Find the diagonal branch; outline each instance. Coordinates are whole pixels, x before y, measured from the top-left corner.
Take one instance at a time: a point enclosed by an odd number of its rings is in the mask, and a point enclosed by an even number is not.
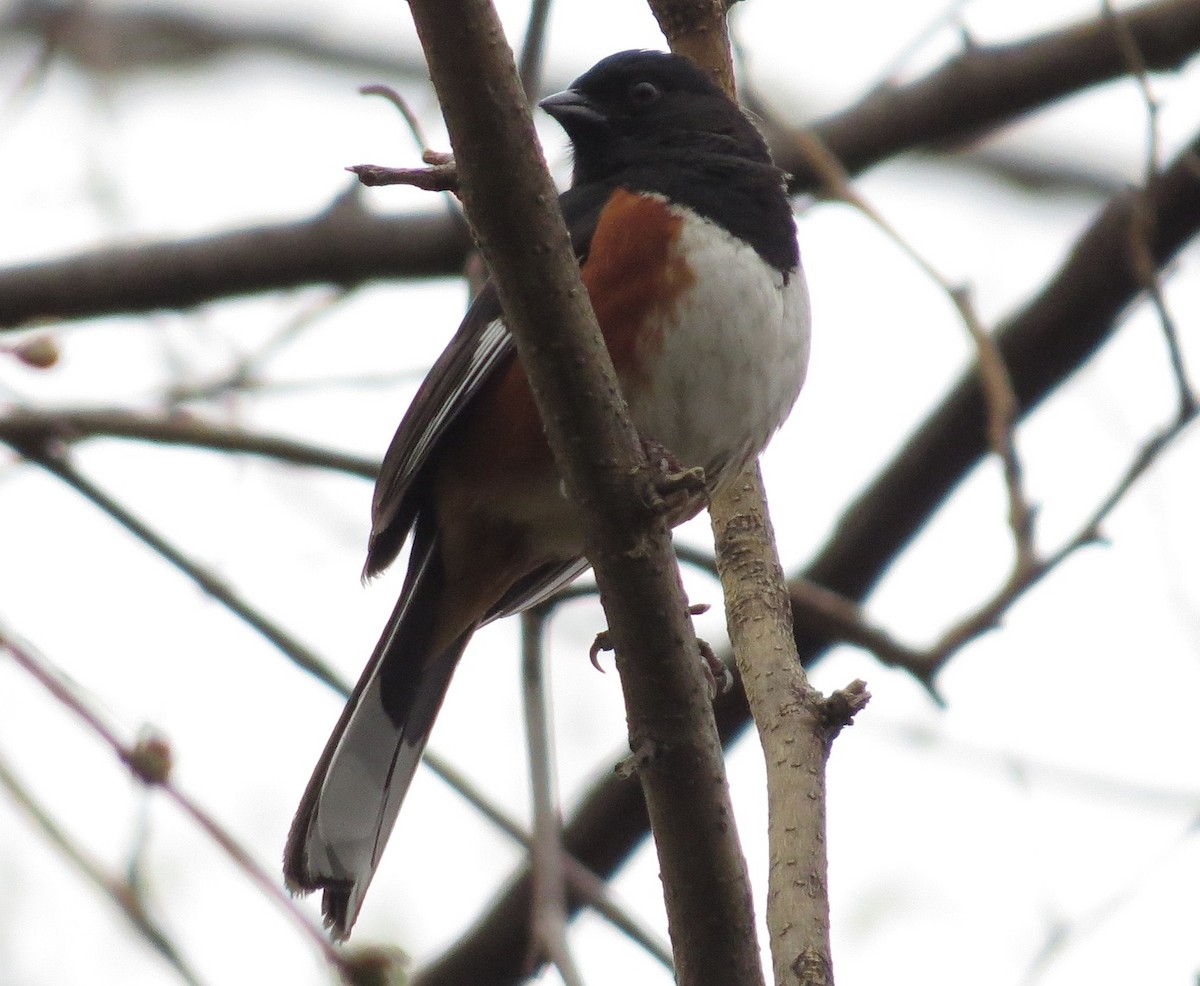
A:
[[[118,908],[136,931],[172,968],[183,982],[191,986],[201,986],[201,982],[169,935],[154,919],[147,909],[138,887],[129,880],[112,874],[81,845],[76,842],[50,815],[18,778],[4,759],[0,757],[0,788],[28,817],[57,851]]]
[[[1131,69],[1121,45],[1115,40],[1110,19],[1103,14],[1070,27],[1016,43],[997,46],[973,46],[923,78],[903,86],[881,86],[852,107],[809,126],[853,175],[883,160],[919,146],[934,147],[976,139],[994,129],[1082,90],[1130,74]],[[1161,0],[1122,13],[1125,29],[1136,44],[1145,66],[1153,71],[1178,69],[1200,49],[1200,4],[1194,0]],[[777,163],[793,175],[790,186],[793,192],[819,189],[820,177],[803,156],[785,145],[775,149]]]
[[[353,958],[336,949],[298,907],[273,877],[195,800],[175,785],[171,778],[170,746],[160,737],[146,737],[130,745],[79,697],[45,655],[0,621],[0,647],[21,668],[111,750],[136,778],[147,786],[159,789],[213,841],[253,885],[285,913],[347,984],[356,982]]]

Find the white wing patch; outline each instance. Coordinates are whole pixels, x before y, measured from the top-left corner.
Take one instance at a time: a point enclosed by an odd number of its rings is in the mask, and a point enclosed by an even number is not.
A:
[[[421,434],[413,444],[407,460],[412,463],[422,463],[431,447],[440,438],[451,419],[460,412],[464,404],[483,382],[494,365],[511,350],[513,343],[502,319],[498,318],[491,321],[479,336],[475,349],[470,356],[465,369],[453,389],[447,394]]]

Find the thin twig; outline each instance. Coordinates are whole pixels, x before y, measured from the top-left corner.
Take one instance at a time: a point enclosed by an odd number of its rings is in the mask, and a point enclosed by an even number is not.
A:
[[[1184,420],[1196,405],[1195,393],[1189,381],[1176,326],[1165,301],[1161,281],[1150,246],[1152,218],[1145,207],[1137,209],[1130,233],[1132,262],[1137,276],[1147,293],[1156,312],[1164,338],[1177,390],[1179,419]],[[1146,64],[1139,45],[1124,15],[1113,8],[1110,0],[1104,0],[1103,10],[1130,71],[1137,83],[1147,114],[1146,155],[1143,184],[1147,192],[1152,192],[1161,175],[1159,115],[1160,105],[1153,92]]]
[[[295,904],[276,879],[267,873],[232,836],[204,809],[170,781],[167,748],[161,740],[141,741],[133,746],[127,745],[66,683],[63,676],[47,657],[0,622],[0,643],[15,662],[106,744],[141,782],[161,790],[221,848],[254,885],[285,912],[324,956],[327,962],[350,982],[344,957]]]
[[[243,392],[253,389],[261,389],[262,372],[268,361],[307,330],[317,324],[322,317],[349,298],[355,289],[343,287],[321,293],[317,298],[286,320],[266,343],[237,362],[220,380],[208,382],[201,387],[173,385],[166,392],[166,402],[173,405],[192,399],[220,397],[231,391]]]
[[[421,168],[398,168],[369,164],[350,166],[345,169],[354,173],[362,184],[371,187],[406,185],[427,191],[459,193],[460,189],[457,171],[454,165],[450,163]]]
[[[527,98],[531,103],[536,100],[540,85],[545,46],[547,24],[551,7],[551,0],[532,0],[518,66],[518,73]]]
[[[101,865],[63,830],[18,778],[4,759],[0,757],[0,783],[14,803],[18,805],[60,854],[67,859],[120,910],[137,932],[176,972],[183,981],[191,986],[201,986],[201,982],[185,961],[179,949],[164,930],[148,914],[140,892],[133,883],[106,873]],[[0,647],[5,641],[0,637]]]
[[[533,874],[532,935],[529,967],[531,971],[539,965],[542,952],[558,970],[566,986],[582,986],[582,980],[567,943],[567,916],[560,814],[557,803],[552,732],[543,646],[546,611],[537,608],[521,613],[522,683],[533,811],[533,839],[530,848],[531,869]]]
[[[1014,545],[1014,573],[1021,573],[1035,563],[1036,552],[1034,537],[1034,511],[1024,491],[1021,463],[1015,445],[1014,430],[1019,414],[1019,406],[1008,370],[995,339],[981,323],[967,289],[952,284],[853,187],[845,169],[818,137],[811,132],[797,131],[793,136],[798,148],[824,183],[829,194],[855,207],[892,240],[926,276],[938,286],[954,306],[976,347],[979,376],[987,412],[987,433],[989,445],[1001,463],[1008,505],[1008,522]]]
[[[303,670],[327,684],[337,681],[336,675],[330,666],[313,651],[231,589],[219,576],[190,558],[76,470],[65,456],[44,448],[16,446],[23,455],[63,481],[98,507],[133,535],[178,569],[205,591],[278,648],[286,657]]]
[[[1078,550],[1090,545],[1103,543],[1102,524],[1136,483],[1180,434],[1200,415],[1200,408],[1193,406],[1183,418],[1176,419],[1148,439],[1138,451],[1118,480],[1076,532],[1053,553],[1043,558],[1038,558],[1023,572],[1014,571],[997,592],[974,612],[952,627],[927,651],[898,660],[887,654],[876,652],[882,661],[905,668],[929,686],[945,663],[968,643],[997,626],[1001,618],[1021,597]]]
[[[63,409],[59,410],[36,410],[21,408],[0,414],[0,440],[21,449],[67,445],[94,437],[118,437],[160,444],[242,453],[296,465],[312,466],[370,479],[378,474],[378,460],[372,457],[352,455],[285,438],[255,433],[209,421],[189,413],[154,415],[120,409],[104,410]]]
[[[362,186],[372,187],[406,185],[427,191],[454,193],[450,200],[457,210],[457,198],[460,190],[457,172],[451,155],[434,151],[429,146],[418,118],[402,95],[390,86],[376,84],[361,87],[359,93],[366,95],[378,95],[387,99],[401,114],[421,153],[427,168],[399,168],[368,164],[351,166],[346,169],[356,175]]]
[[[406,100],[397,90],[390,86],[382,84],[371,84],[360,87],[358,91],[363,95],[374,95],[384,97],[401,114],[419,150],[423,152],[430,146],[425,136],[418,116],[411,108]]]

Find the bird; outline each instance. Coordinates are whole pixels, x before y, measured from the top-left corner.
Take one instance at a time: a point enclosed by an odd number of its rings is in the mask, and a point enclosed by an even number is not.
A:
[[[706,491],[716,490],[759,454],[790,412],[801,390],[808,364],[810,307],[785,180],[754,123],[703,70],[682,55],[640,50],[611,54],[539,106],[563,128],[573,151],[572,183],[559,199],[588,293],[638,436],[661,464],[702,470]],[[419,388],[383,459],[374,492],[364,579],[380,574],[411,541],[406,576],[395,608],[325,747],[299,805],[285,846],[284,879],[294,894],[322,890],[322,914],[333,938],[344,941],[354,925],[460,657],[478,627],[541,602],[585,571],[583,526],[576,506],[567,498],[493,284],[487,282]],[[668,516],[673,524],[696,515],[706,502],[694,494]]]

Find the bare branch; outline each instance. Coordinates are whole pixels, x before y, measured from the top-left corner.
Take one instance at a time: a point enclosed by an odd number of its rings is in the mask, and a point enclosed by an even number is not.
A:
[[[62,480],[106,513],[133,535],[182,572],[205,591],[278,648],[286,657],[303,670],[327,684],[336,684],[338,679],[335,673],[318,655],[236,593],[215,574],[188,557],[119,503],[80,474],[67,459],[50,448],[15,444],[15,448],[28,459]]]
[[[347,960],[293,902],[274,877],[267,873],[231,835],[205,810],[171,781],[169,775],[169,753],[164,741],[152,738],[128,746],[67,684],[48,658],[0,622],[0,644],[14,661],[108,746],[139,780],[149,786],[158,788],[212,840],[262,893],[280,907],[347,983],[355,982]]]
[[[977,139],[984,133],[1081,90],[1123,76],[1131,70],[1119,46],[1114,44],[1110,20],[1103,15],[1067,28],[1013,44],[992,47],[972,46],[931,74],[904,86],[877,88],[854,106],[809,126],[852,175],[898,153],[920,146],[944,147],[950,143]],[[1191,0],[1159,0],[1125,12],[1123,19],[1148,68],[1161,71],[1178,68],[1200,49],[1200,5]],[[822,179],[804,156],[785,146],[775,149],[776,162],[793,176],[789,185],[794,192],[819,190]]]
[[[711,512],[730,635],[741,679],[762,748],[767,776],[769,863],[766,917],[776,986],[830,986],[833,982],[827,864],[825,767],[832,731],[827,725],[826,699],[809,685],[796,651],[792,616],[757,467],[725,487],[714,503]]]
[[[731,48],[725,24],[725,14],[729,3],[725,0],[646,0],[673,52],[685,55],[707,70],[724,90],[732,96],[737,92],[733,70]]]
[[[459,181],[456,167],[452,163],[423,168],[399,168],[369,164],[350,166],[345,169],[355,174],[363,185],[371,187],[399,185],[406,185],[427,191],[459,193]]]
[[[373,480],[378,470],[378,459],[325,449],[289,439],[250,432],[238,427],[219,424],[191,414],[173,413],[155,415],[123,410],[34,410],[18,408],[0,413],[0,440],[18,448],[32,448],[71,444],[95,437],[121,437],[146,442],[248,454],[285,463],[317,467]]]
[[[211,61],[239,52],[258,50],[376,76],[424,78],[424,64],[418,55],[398,56],[393,52],[374,52],[350,45],[340,45],[309,31],[240,19],[149,7],[109,8],[86,3],[63,3],[52,0],[21,0],[0,23],[0,31],[36,34],[45,38],[50,51],[68,56],[88,70],[110,74],[133,72],[155,67],[172,68]]]
[[[312,219],[282,225],[261,227],[169,243],[103,248],[59,260],[45,261],[0,271],[0,331],[26,324],[30,320],[87,318],[114,313],[186,308],[214,300],[317,283],[349,286],[383,278],[419,278],[459,272],[470,241],[464,224],[452,212],[386,217],[372,215],[350,196]]]
[[[582,980],[567,941],[568,916],[565,890],[564,853],[561,842],[561,822],[556,789],[550,708],[543,647],[546,612],[535,609],[521,613],[522,662],[522,686],[534,818],[533,837],[530,849],[534,896],[532,923],[538,959],[544,956],[555,966],[566,986],[582,986]]]
[[[151,918],[136,887],[127,880],[105,872],[101,864],[61,828],[20,781],[7,763],[0,757],[0,786],[62,856],[69,860],[84,877],[101,891],[120,910],[136,931],[174,970],[182,981],[192,986],[201,986],[199,980],[167,933]],[[5,645],[0,636],[0,648]]]

